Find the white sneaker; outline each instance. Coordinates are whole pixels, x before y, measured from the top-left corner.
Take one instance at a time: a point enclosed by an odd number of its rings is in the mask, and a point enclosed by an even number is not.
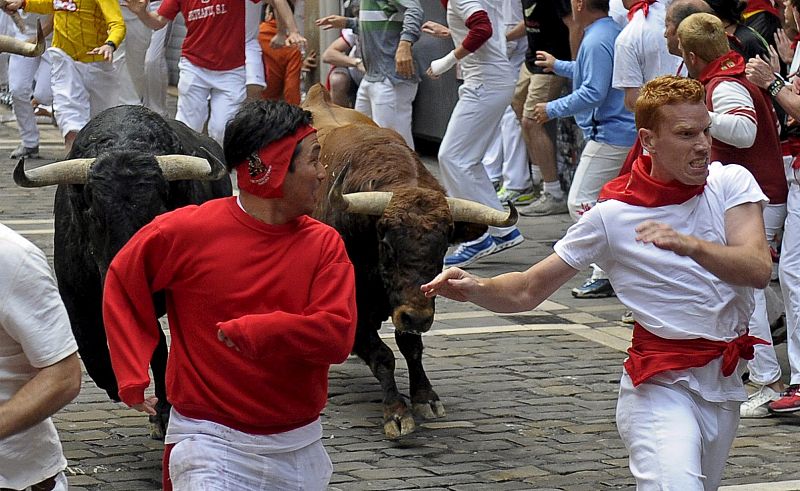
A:
[[[780,398],[780,393],[767,386],[763,386],[757,391],[750,395],[749,399],[740,406],[740,418],[763,418],[769,416],[768,404]]]

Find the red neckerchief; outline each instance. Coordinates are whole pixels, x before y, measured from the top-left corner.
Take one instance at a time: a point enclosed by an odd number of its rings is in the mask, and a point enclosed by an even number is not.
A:
[[[701,72],[698,77],[698,80],[705,85],[712,79],[717,77],[724,76],[730,77],[744,73],[745,69],[745,60],[740,54],[731,49],[728,53],[710,62]]]
[[[642,10],[645,17],[646,18],[649,12],[649,6],[656,2],[658,0],[639,0],[631,6],[629,10],[627,15],[628,21],[631,21],[638,10]]]
[[[762,11],[766,11],[776,17],[780,17],[777,8],[773,4],[771,0],[747,0],[747,6],[743,12],[744,18]]]
[[[730,342],[708,340],[703,338],[687,339],[668,339],[662,338],[646,330],[638,323],[634,323],[632,345],[627,351],[630,357],[624,362],[624,366],[634,385],[637,386],[657,374],[671,370],[682,370],[704,366],[714,359],[722,356],[722,374],[727,377],[734,373],[740,358],[751,360],[754,356],[754,346],[760,344],[769,345],[770,343],[762,339],[749,335],[749,331]]]
[[[264,199],[283,198],[282,186],[296,147],[303,139],[318,130],[308,125],[301,125],[292,133],[270,143],[236,165],[237,173],[237,182],[239,189]]]
[[[630,173],[613,179],[604,185],[599,194],[598,201],[613,199],[635,206],[656,207],[683,203],[703,192],[705,184],[699,185],[687,185],[674,180],[668,183],[658,181],[649,176],[652,166],[651,155],[640,155],[633,163]]]

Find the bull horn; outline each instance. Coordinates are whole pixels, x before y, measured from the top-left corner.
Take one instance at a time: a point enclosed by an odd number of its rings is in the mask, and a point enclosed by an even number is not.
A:
[[[21,158],[15,167],[13,177],[16,184],[21,187],[31,188],[36,187],[42,187],[60,184],[85,184],[87,180],[88,171],[95,159],[89,158],[74,159],[56,162],[26,171],[24,165],[24,158]]]
[[[17,39],[12,36],[0,35],[0,52],[15,54],[28,57],[34,57],[41,56],[46,48],[44,35],[41,26],[40,21],[37,20],[37,32],[36,43],[31,43]]]
[[[213,172],[211,165],[207,159],[200,157],[178,154],[171,155],[160,155],[155,157],[159,164],[166,180],[170,181],[181,180],[216,180],[220,178],[219,172]]]
[[[366,192],[359,192],[342,194],[342,189],[344,180],[350,168],[350,162],[348,162],[336,177],[328,193],[328,197],[331,208],[352,213],[381,216],[392,197],[393,193],[376,191]]]
[[[511,202],[509,205],[509,210],[508,214],[490,207],[473,201],[457,198],[448,197],[447,199],[451,213],[454,222],[458,221],[474,223],[497,227],[506,227],[514,225],[517,221],[518,217],[518,212]]]

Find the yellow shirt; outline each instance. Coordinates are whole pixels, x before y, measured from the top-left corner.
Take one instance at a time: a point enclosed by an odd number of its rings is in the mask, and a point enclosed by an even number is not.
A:
[[[111,40],[118,48],[125,37],[126,30],[118,0],[27,0],[23,7],[25,11],[43,14],[54,13],[54,30],[52,46],[61,49],[74,59],[81,62],[92,62],[105,61],[101,55],[88,55],[87,52]]]

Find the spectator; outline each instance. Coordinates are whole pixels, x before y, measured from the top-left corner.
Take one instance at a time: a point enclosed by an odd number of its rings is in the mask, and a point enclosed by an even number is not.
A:
[[[291,104],[300,105],[300,78],[303,61],[303,56],[300,49],[296,46],[287,46],[277,40],[275,48],[271,44],[279,30],[278,24],[272,8],[268,7],[265,20],[259,26],[258,40],[263,56],[263,65],[266,72],[266,87],[261,95],[264,99],[275,100],[284,100]],[[294,8],[292,1],[287,0],[292,12]]]
[[[165,290],[172,341],[167,368],[167,391],[172,406],[164,456],[164,488],[184,491],[219,488],[225,482],[235,481],[238,489],[285,489],[288,483],[306,490],[325,490],[333,468],[321,442],[322,428],[319,416],[326,402],[329,365],[346,360],[354,342],[356,318],[354,272],[337,231],[307,216],[314,210],[325,172],[319,161],[319,146],[309,112],[282,102],[257,100],[245,103],[227,126],[224,145],[228,169],[237,172],[240,195],[166,213],[141,229],[118,253],[109,267],[105,285],[103,311],[112,362],[124,404],[153,415],[156,397],[144,397],[149,382],[148,365],[158,337],[159,326],[153,322],[153,294]]]
[[[34,108],[32,104],[32,96],[40,103],[52,105],[52,93],[50,81],[51,62],[49,53],[45,52],[41,56],[30,57],[13,54],[9,56],[9,89],[13,102],[12,107],[16,119],[21,141],[18,147],[8,156],[13,159],[26,158],[39,158],[39,132]],[[44,35],[49,39],[53,29],[53,15],[45,16],[21,13],[28,29],[23,33],[16,28],[16,37],[21,40],[30,41],[36,36],[37,22],[41,22]]]
[[[684,19],[695,13],[713,13],[711,7],[703,0],[673,0],[667,8],[665,18],[665,28],[664,35],[669,53],[676,56],[681,57],[681,72],[685,73],[685,67],[682,60],[682,53],[679,46],[679,42],[677,34],[677,28]]]
[[[705,0],[712,9],[714,14],[722,21],[725,31],[729,36],[731,47],[747,60],[758,55],[768,55],[768,42],[763,38],[754,30],[744,24],[742,15],[746,7],[746,2],[739,0]]]
[[[538,2],[530,0],[522,0],[524,22],[512,31],[511,36],[515,36],[522,29],[527,35],[528,47],[526,53],[525,63],[521,68],[512,103],[512,107],[520,121],[530,161],[540,170],[542,182],[542,191],[538,199],[526,208],[526,215],[539,216],[568,213],[567,202],[557,174],[555,137],[557,124],[555,120],[541,124],[534,118],[534,109],[537,104],[552,101],[559,97],[567,80],[536,65],[538,50],[551,53],[558,58],[568,60],[572,59],[570,48],[570,33],[562,19],[569,17],[571,12],[570,2],[566,0],[557,0],[550,2]]]
[[[5,226],[0,225],[0,344],[2,351],[0,358],[0,488],[66,491],[68,487],[63,471],[67,465],[56,429],[50,417],[78,395],[81,382],[81,366],[77,354],[77,345],[71,331],[68,317],[45,256],[38,248]]]
[[[5,8],[8,13],[24,7],[25,12],[54,15],[54,34],[51,46],[48,50],[51,60],[51,84],[53,95],[53,107],[58,125],[65,140],[65,148],[69,154],[78,131],[96,114],[118,104],[118,76],[111,61],[114,52],[124,39],[126,31],[119,4],[116,0],[67,0],[55,2],[51,0],[8,0]]]
[[[334,15],[317,19],[316,24],[324,29],[337,28],[352,28],[359,37],[366,73],[358,89],[355,109],[371,118],[380,126],[392,129],[398,132],[413,150],[414,144],[411,130],[412,124],[412,106],[418,87],[419,79],[412,55],[412,45],[418,40],[424,12],[418,0],[387,0],[360,5],[358,23],[355,19]]]
[[[780,283],[786,310],[787,336],[787,351],[790,369],[790,378],[789,385],[780,397],[768,404],[769,411],[773,413],[788,413],[800,411],[800,343],[800,267],[800,185],[798,179],[799,160],[795,156],[786,171],[789,184],[787,203],[787,212],[782,241],[780,261],[778,266]],[[775,76],[775,70],[761,58],[753,58],[747,62],[746,72],[748,80],[769,92],[776,102],[780,104],[792,118],[800,119],[800,80],[795,76],[791,84],[787,84],[780,78]],[[796,23],[799,18],[800,0],[791,0],[789,5]],[[800,63],[800,48],[791,72],[795,73],[796,64]]]
[[[339,106],[353,108],[358,88],[365,72],[357,35],[349,27],[341,30],[340,36],[325,49],[322,54],[322,61],[333,66],[327,75],[326,86],[330,93],[332,101]],[[347,17],[357,17],[359,10],[359,1],[348,2],[345,12]]]
[[[625,158],[636,137],[633,116],[624,106],[624,92],[611,87],[614,59],[614,43],[621,29],[608,15],[608,0],[591,0],[578,5],[573,11],[573,18],[578,27],[584,30],[584,35],[575,61],[558,60],[550,53],[538,50],[536,65],[549,72],[572,79],[572,93],[556,100],[534,105],[532,113],[539,125],[560,117],[574,116],[587,141],[574,176],[567,200],[569,212],[575,221],[595,204],[601,187],[618,174]],[[592,266],[593,272],[583,285],[572,290],[573,296],[577,298],[593,298],[613,296],[614,292],[606,275],[598,266]],[[520,213],[528,216],[529,211],[523,208]]]
[[[722,22],[711,14],[700,13],[689,16],[680,23],[677,33],[688,73],[705,85],[706,102],[711,120],[710,133],[712,137],[711,159],[725,164],[738,163],[750,171],[770,201],[763,209],[763,220],[767,241],[781,230],[786,214],[787,189],[778,134],[778,121],[767,94],[744,77],[745,64],[741,55],[730,49]],[[749,330],[755,336],[768,341],[768,345],[756,346],[754,359],[748,363],[750,379],[760,387],[740,409],[743,418],[763,417],[768,415],[767,405],[778,398],[784,387],[781,378],[781,369],[773,347],[764,291],[760,289],[755,291],[755,308],[749,323]]]
[[[495,2],[486,0],[451,0],[447,2],[447,28],[429,20],[422,29],[436,36],[450,35],[456,47],[443,58],[432,61],[427,71],[428,76],[435,79],[459,63],[464,82],[459,88],[459,98],[452,113],[439,149],[440,178],[449,195],[453,197],[469,199],[500,210],[502,206],[481,161],[489,145],[494,132],[511,100],[514,88],[514,70],[507,57],[504,32],[493,27],[503,25],[500,7]],[[478,239],[460,244],[456,250],[444,259],[445,266],[468,266],[480,258],[515,246],[523,242],[524,238],[516,226],[502,228],[492,227]]]
[[[495,312],[521,312],[533,309],[589,263],[596,260],[608,272],[622,302],[633,309],[637,320],[628,359],[624,363],[616,415],[617,427],[629,453],[630,468],[638,489],[717,490],[739,421],[737,406],[747,396],[736,368],[740,357],[752,356],[752,346],[763,341],[748,335],[745,326],[753,308],[752,288],[763,288],[769,281],[771,262],[762,231],[761,204],[767,200],[753,179],[743,167],[708,163],[710,144],[708,129],[710,121],[703,99],[703,85],[690,79],[668,76],[656,78],[644,86],[636,105],[637,133],[649,155],[638,158],[631,174],[614,179],[603,188],[601,203],[589,210],[555,246],[555,253],[525,271],[483,279],[452,267],[421,288],[428,296],[441,295],[460,301],[469,301]]]
[[[260,98],[267,85],[266,83],[265,68],[263,60],[263,51],[258,38],[259,30],[263,8],[263,1],[255,3],[251,1],[245,1],[245,61],[246,83],[246,98],[250,100]]]

